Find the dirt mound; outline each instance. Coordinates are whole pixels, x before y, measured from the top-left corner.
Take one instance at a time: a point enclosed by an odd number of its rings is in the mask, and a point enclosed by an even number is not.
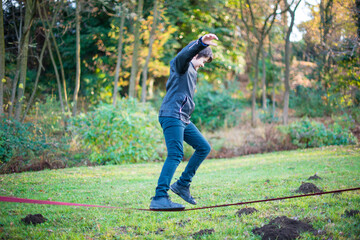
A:
[[[290,219],[285,216],[280,216],[270,221],[270,223],[260,228],[255,228],[251,231],[255,234],[261,235],[263,240],[288,240],[295,239],[299,236],[301,232],[308,231],[313,233],[317,233],[310,224],[300,221]]]
[[[345,216],[348,217],[352,217],[358,214],[360,215],[360,211],[358,210],[345,210]]]
[[[248,215],[258,211],[259,210],[257,210],[254,208],[244,208],[236,212],[236,214],[238,217],[242,217],[240,216],[244,214],[247,215]]]
[[[204,230],[200,230],[200,231],[193,234],[191,236],[195,239],[201,238],[204,235],[209,235],[215,232],[215,230],[213,229],[202,229]]]
[[[309,177],[308,180],[321,180],[322,178],[318,176],[317,175],[317,174],[314,175]]]
[[[311,183],[305,183],[307,182],[303,183],[302,184],[296,192],[305,193],[303,194],[314,193],[319,193],[324,192],[318,188],[315,184]]]
[[[21,219],[21,221],[28,225],[29,224],[37,225],[38,224],[44,223],[44,222],[48,220],[45,218],[40,214],[33,214],[35,215],[30,214],[25,217],[26,218]]]

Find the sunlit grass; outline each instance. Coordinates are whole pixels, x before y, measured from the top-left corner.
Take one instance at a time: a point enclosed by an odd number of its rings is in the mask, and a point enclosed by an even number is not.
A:
[[[319,196],[262,203],[252,204],[258,212],[238,218],[235,211],[247,206],[237,206],[177,213],[155,212],[144,212],[129,210],[41,205],[14,203],[0,203],[0,238],[7,239],[192,239],[191,235],[203,229],[215,229],[212,235],[204,235],[201,239],[261,239],[261,237],[252,233],[252,228],[265,225],[273,218],[284,215],[288,217],[309,221],[316,230],[322,230],[323,235],[315,236],[309,233],[302,233],[303,239],[357,239],[360,235],[360,215],[346,219],[343,215],[345,210],[360,209],[360,191],[333,194]],[[198,202],[197,207],[294,195],[303,181],[312,182],[322,190],[327,191],[360,186],[360,148],[353,147],[330,147],[319,149],[303,150],[246,156],[232,159],[206,160],[199,169],[191,187],[192,193]],[[154,191],[162,163],[152,163],[115,166],[83,167],[4,175],[0,175],[0,195],[34,199],[136,208],[149,208],[150,198],[154,195]],[[29,214],[42,214],[49,221],[36,226],[24,224],[19,220]],[[179,176],[187,163],[182,163],[175,174],[175,178]],[[316,173],[323,179],[310,181],[306,179]],[[184,203],[179,197],[170,193],[175,202]],[[188,208],[193,207],[185,203]]]

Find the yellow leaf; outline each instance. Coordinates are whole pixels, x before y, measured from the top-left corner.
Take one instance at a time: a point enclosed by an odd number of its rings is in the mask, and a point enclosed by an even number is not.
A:
[[[23,84],[21,82],[19,85],[19,88],[23,89]]]
[[[3,83],[6,83],[6,79],[4,77],[2,80]]]

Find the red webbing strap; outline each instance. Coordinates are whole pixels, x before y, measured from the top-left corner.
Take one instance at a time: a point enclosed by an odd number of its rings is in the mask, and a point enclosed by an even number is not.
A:
[[[64,202],[60,202],[44,200],[36,200],[32,199],[20,198],[14,197],[0,196],[0,202],[9,202],[22,203],[39,204],[54,205],[73,206],[89,207],[108,208],[116,208],[128,210],[135,210],[150,211],[150,209],[142,209],[130,208],[126,208],[110,206],[95,205],[85,204],[72,203]]]
[[[356,188],[353,188],[337,190],[309,194],[299,195],[284,197],[275,198],[260,200],[256,200],[252,201],[235,203],[229,204],[218,205],[201,207],[197,208],[185,209],[184,211],[198,210],[212,208],[225,207],[229,206],[242,205],[255,203],[266,202],[281,200],[295,198],[307,197],[312,196],[328,194],[334,193],[338,193],[348,191],[353,191],[360,190],[360,187]]]
[[[231,206],[250,204],[254,203],[267,202],[287,199],[296,198],[306,197],[320,195],[350,191],[360,190],[360,186],[356,188],[353,188],[336,190],[324,192],[308,194],[291,196],[260,200],[256,200],[252,201],[242,202],[227,204],[218,205],[193,208],[181,210],[156,210],[136,208],[128,208],[109,206],[82,204],[75,203],[61,202],[43,200],[39,200],[20,198],[14,197],[0,196],[0,202],[14,202],[19,203],[42,204],[52,205],[75,206],[88,207],[109,208],[113,208],[127,210],[151,211],[191,211],[204,209],[217,208]]]

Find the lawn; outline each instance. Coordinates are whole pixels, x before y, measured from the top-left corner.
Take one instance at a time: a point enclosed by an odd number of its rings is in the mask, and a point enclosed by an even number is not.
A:
[[[276,217],[284,216],[311,224],[317,234],[305,231],[300,234],[302,239],[360,239],[360,215],[346,216],[345,211],[360,210],[360,191],[339,193],[238,206],[183,212],[147,212],[134,210],[44,205],[0,202],[0,239],[190,239],[194,238],[209,239],[262,239],[251,231],[256,227],[262,227]],[[311,182],[324,191],[356,187],[360,187],[360,146],[332,147],[253,155],[229,159],[206,160],[199,169],[191,188],[192,194],[198,201],[197,207],[295,195],[300,195],[296,191],[303,182]],[[135,208],[148,208],[163,163],[149,163],[112,166],[84,167],[0,175],[0,195],[34,199]],[[30,214],[41,214],[48,220],[44,223],[35,225],[27,225],[20,220]],[[258,211],[251,214],[238,216],[236,211],[248,207],[254,208]],[[170,193],[173,201],[185,204],[187,208],[193,207],[174,194]],[[184,168],[186,163],[181,163],[175,175],[175,180]],[[316,173],[322,179],[307,180]]]

